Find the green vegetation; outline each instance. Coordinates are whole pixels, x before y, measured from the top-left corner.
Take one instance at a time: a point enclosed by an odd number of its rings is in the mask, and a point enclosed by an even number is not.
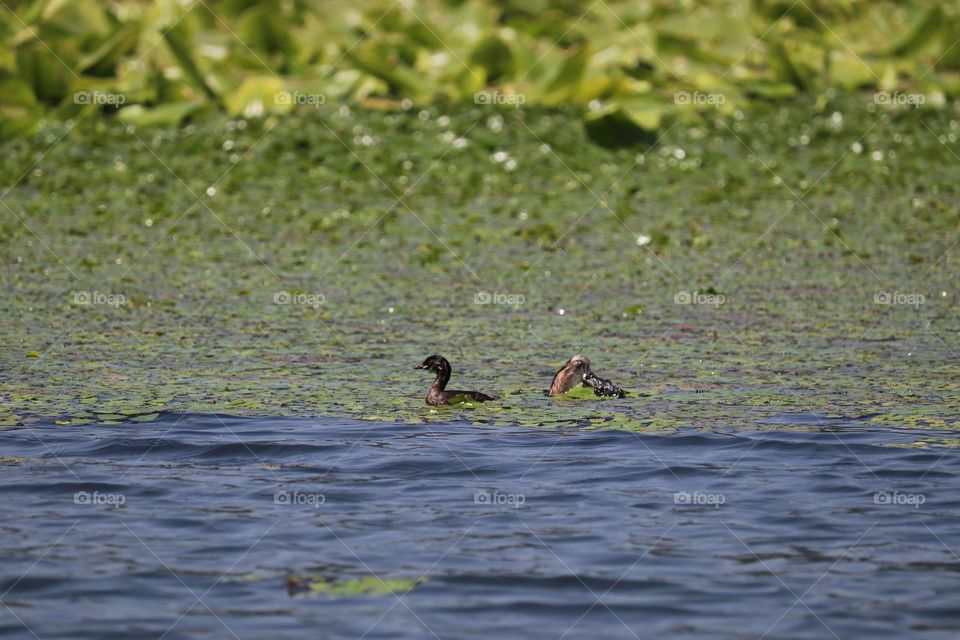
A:
[[[176,123],[215,108],[252,119],[316,107],[318,103],[359,105],[396,110],[408,102],[415,107],[476,102],[546,107],[571,106],[585,116],[589,136],[603,144],[650,144],[671,121],[720,110],[728,115],[751,100],[780,100],[802,94],[819,96],[829,89],[909,91],[907,98],[940,105],[960,93],[960,5],[956,1],[796,0],[675,0],[575,2],[451,0],[427,3],[384,0],[333,3],[316,0],[268,1],[137,0],[36,0],[7,3],[0,15],[0,32],[6,43],[0,65],[0,135],[11,136],[33,130],[44,117],[69,120],[100,113],[115,113],[121,120],[139,125]]]
[[[391,579],[385,580],[372,576],[373,577],[351,579],[338,582],[329,582],[323,579],[312,581],[307,584],[307,588],[310,593],[337,596],[379,595],[402,594],[411,590],[424,580],[405,580]]]
[[[341,567],[325,567],[324,569],[307,572],[285,574],[271,573],[260,573],[233,575],[224,579],[229,582],[278,582],[285,577],[287,589],[290,595],[305,595],[334,597],[381,596],[395,594],[401,596],[427,582],[428,578],[424,576],[412,579],[388,578],[381,578],[377,576],[351,577],[343,575]]]
[[[386,113],[327,105],[272,121],[199,114],[189,126],[142,129],[111,118],[42,125],[33,136],[8,143],[0,159],[2,183],[13,186],[0,204],[0,302],[4,339],[0,345],[0,425],[54,415],[65,421],[123,422],[161,410],[335,416],[407,422],[462,420],[481,423],[663,430],[756,427],[782,412],[864,417],[869,426],[957,428],[957,242],[960,235],[956,158],[960,119],[957,109],[877,105],[869,93],[764,106],[669,129],[659,144],[643,153],[590,146],[572,108],[433,107]],[[553,400],[543,395],[556,368],[577,350],[589,355],[597,371],[629,391],[626,399]],[[503,400],[470,408],[429,408],[423,403],[429,381],[411,368],[433,352],[448,356],[458,385],[500,395]],[[893,304],[875,303],[877,293],[896,294]]]

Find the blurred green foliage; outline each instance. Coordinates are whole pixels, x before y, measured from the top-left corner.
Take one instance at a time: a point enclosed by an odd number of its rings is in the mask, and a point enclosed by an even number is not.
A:
[[[960,7],[957,2],[852,0],[506,0],[494,3],[475,0],[402,1],[238,0],[39,0],[7,3],[0,10],[0,28],[6,44],[0,57],[0,137],[30,132],[43,117],[67,119],[115,111],[121,119],[140,125],[176,123],[203,109],[221,109],[247,118],[266,117],[322,102],[359,104],[376,108],[408,107],[439,101],[488,103],[493,106],[573,104],[582,107],[588,132],[598,142],[649,142],[666,118],[693,117],[713,109],[732,110],[749,100],[774,100],[805,92],[816,96],[828,89],[914,91],[933,105],[960,94]]]

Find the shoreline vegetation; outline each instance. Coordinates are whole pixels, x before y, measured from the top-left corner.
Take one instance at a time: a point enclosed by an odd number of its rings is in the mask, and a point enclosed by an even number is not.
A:
[[[217,112],[254,120],[332,104],[371,109],[423,108],[438,104],[572,109],[592,142],[612,146],[653,144],[673,122],[689,123],[718,112],[728,115],[753,103],[871,89],[880,103],[943,107],[960,93],[960,2],[853,0],[714,0],[692,3],[673,0],[533,3],[468,1],[331,3],[308,0],[281,3],[238,0],[219,2],[37,0],[11,3],[0,19],[6,54],[0,58],[0,139],[30,133],[49,118],[64,121],[111,115],[133,126],[174,125]]]

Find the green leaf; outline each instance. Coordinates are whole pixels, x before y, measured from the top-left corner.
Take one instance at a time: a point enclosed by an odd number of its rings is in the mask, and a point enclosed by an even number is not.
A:
[[[226,106],[229,113],[236,116],[243,116],[248,118],[259,117],[272,113],[286,113],[292,111],[294,107],[291,94],[285,90],[284,82],[278,78],[271,76],[254,76],[248,78],[226,98]]]
[[[108,76],[113,75],[116,66],[123,56],[134,50],[139,39],[140,25],[136,24],[130,24],[119,29],[106,40],[96,50],[80,59],[75,66],[78,73],[88,73],[100,76]]]
[[[291,34],[291,26],[278,12],[276,7],[268,2],[250,9],[244,13],[239,22],[238,34],[242,42],[256,51],[260,51],[269,55],[278,54],[286,59],[295,55],[296,47]]]
[[[652,108],[644,110],[630,110],[620,107],[612,107],[601,111],[589,113],[585,118],[584,125],[587,134],[593,141],[602,146],[610,148],[619,148],[639,145],[651,146],[657,141],[657,133],[662,115],[660,111]]]
[[[585,400],[590,399],[595,401],[599,397],[595,395],[592,388],[581,384],[574,387],[566,393],[556,396],[557,398],[579,400]]]
[[[391,92],[400,95],[406,95],[417,101],[425,100],[430,94],[429,88],[425,81],[424,77],[403,64],[400,60],[389,61],[383,51],[351,50],[344,54],[357,68],[381,80],[387,84]]]
[[[830,83],[839,85],[846,89],[851,90],[869,86],[876,82],[876,74],[861,58],[845,50],[831,52],[828,59],[828,74]]]
[[[471,62],[484,68],[488,81],[494,82],[505,76],[510,76],[514,70],[514,63],[513,52],[507,43],[496,34],[483,38],[474,49],[470,57]]]
[[[943,52],[935,64],[936,68],[956,70],[960,69],[960,36],[960,24],[956,18],[952,20],[947,20],[944,26],[941,44],[941,50]]]
[[[121,110],[118,115],[119,119],[130,124],[141,127],[166,126],[178,124],[199,108],[200,104],[189,102],[163,104],[156,107],[145,107],[141,105],[132,105]]]
[[[183,21],[163,33],[163,37],[171,52],[197,87],[211,100],[219,101],[218,95],[206,80],[195,59],[192,43],[189,37],[186,26]]]
[[[13,76],[8,72],[0,70],[0,140],[29,131],[34,127],[42,112],[29,85]]]
[[[403,593],[424,582],[425,578],[412,580],[389,579],[385,580],[372,576],[363,578],[357,578],[334,582],[323,580],[310,582],[306,585],[311,593],[324,594],[334,596],[370,595],[375,596]]]
[[[768,40],[767,45],[768,53],[770,57],[770,65],[776,78],[781,81],[791,84],[801,91],[807,89],[810,84],[806,74],[803,73],[800,68],[791,58],[782,42],[778,40]]]
[[[765,98],[770,99],[782,99],[796,95],[798,91],[796,86],[789,83],[775,81],[756,80],[741,82],[740,86],[748,96]]]
[[[33,40],[25,43],[16,50],[16,64],[19,77],[31,87],[37,100],[52,105],[60,102],[68,95],[73,76],[62,60],[39,40]]]
[[[42,12],[41,21],[45,32],[50,31],[89,38],[103,39],[109,37],[111,26],[101,3],[96,0],[52,0],[45,5]]]
[[[887,55],[902,57],[914,54],[935,38],[945,23],[943,11],[939,6],[930,6],[908,29],[902,38],[893,44]]]
[[[579,90],[590,55],[588,47],[584,46],[579,48],[565,59],[556,74],[547,85],[543,92],[543,103],[549,106],[556,106],[569,101]]]

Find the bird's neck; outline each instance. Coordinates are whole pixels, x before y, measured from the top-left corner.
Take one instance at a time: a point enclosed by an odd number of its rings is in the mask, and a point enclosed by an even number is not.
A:
[[[451,371],[448,369],[442,369],[437,372],[437,377],[435,381],[432,386],[435,389],[439,391],[443,391],[448,383],[451,376]]]

